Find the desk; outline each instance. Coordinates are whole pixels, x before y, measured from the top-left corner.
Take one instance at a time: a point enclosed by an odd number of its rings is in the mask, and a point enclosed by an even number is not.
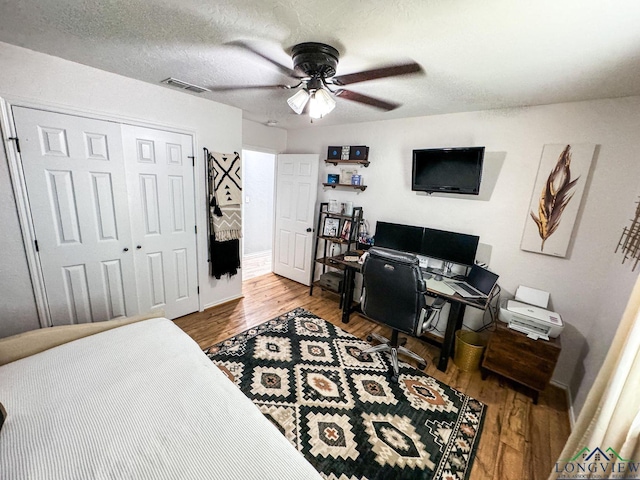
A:
[[[433,280],[427,280],[427,294],[429,295],[443,298],[450,303],[450,308],[446,330],[442,345],[437,367],[440,371],[446,371],[448,363],[448,359],[453,356],[455,335],[455,331],[461,329],[466,306],[469,306],[483,310],[487,308],[488,304],[488,300],[466,299],[455,293],[445,293],[445,289],[439,289],[439,284],[433,284]],[[339,255],[328,259],[330,263],[338,264],[344,267],[345,272],[341,302],[342,308],[342,323],[349,323],[350,314],[355,311],[360,312],[359,304],[352,302],[355,284],[355,274],[361,271],[362,265],[357,262],[348,262],[344,261],[344,255]]]

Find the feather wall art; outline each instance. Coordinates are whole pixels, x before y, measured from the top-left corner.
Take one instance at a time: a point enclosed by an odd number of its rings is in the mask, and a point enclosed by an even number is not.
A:
[[[521,245],[520,249],[560,257],[566,257],[568,249],[595,149],[595,145],[565,145],[544,145]]]
[[[623,254],[622,264],[624,264],[626,260],[633,260],[632,270],[633,272],[640,261],[640,201],[638,201],[634,216],[629,227],[624,227],[623,231],[615,251],[616,254],[620,249]]]
[[[560,155],[556,164],[548,177],[539,199],[538,210],[538,216],[532,210],[530,214],[537,226],[541,240],[540,250],[544,252],[544,246],[545,240],[551,236],[558,228],[562,217],[562,213],[573,196],[572,190],[580,177],[571,181],[571,172],[570,168],[571,158],[571,148],[568,144]]]

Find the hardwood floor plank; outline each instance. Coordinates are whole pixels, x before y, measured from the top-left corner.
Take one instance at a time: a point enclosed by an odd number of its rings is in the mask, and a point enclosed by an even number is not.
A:
[[[493,478],[493,473],[495,469],[497,457],[496,453],[500,445],[500,437],[502,429],[503,414],[507,396],[507,389],[499,384],[497,380],[494,376],[490,376],[484,381],[475,379],[469,385],[465,393],[477,399],[487,405],[486,414],[480,444],[472,470],[471,479],[488,479]]]
[[[570,428],[566,399],[562,390],[551,385],[541,393],[538,405],[533,405],[530,392],[490,374],[483,382],[479,372],[461,372],[451,360],[445,373],[436,369],[440,348],[415,338],[409,338],[406,347],[429,360],[425,373],[487,404],[485,421],[470,480],[509,480],[520,479],[533,480],[547,478],[570,432]],[[312,297],[307,287],[273,274],[253,278],[243,283],[243,298],[177,319],[175,323],[194,339],[201,348],[205,348],[297,307],[302,307],[364,340],[371,331],[389,338],[392,329],[371,321],[360,315],[352,314],[349,324],[343,324],[336,296],[315,289]],[[406,361],[415,366],[414,361]]]
[[[524,395],[509,388],[507,392],[507,397],[504,405],[504,409],[502,421],[503,426],[500,437],[501,441],[522,454],[524,454],[527,434],[528,420],[532,403],[530,399]]]
[[[532,480],[525,475],[526,470],[523,464],[521,452],[518,451],[511,446],[502,442],[500,442],[496,456],[496,460],[495,469],[492,478],[494,480],[514,480],[512,479]]]

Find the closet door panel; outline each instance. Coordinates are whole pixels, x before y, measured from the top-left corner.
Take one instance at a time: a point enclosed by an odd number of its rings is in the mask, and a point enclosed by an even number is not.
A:
[[[123,141],[126,163],[133,237],[136,248],[134,254],[140,307],[142,311],[154,307],[163,307],[168,318],[175,318],[198,310],[194,183],[194,171],[191,160],[192,150],[192,138],[187,135],[127,125],[122,125]]]
[[[39,256],[53,325],[93,322],[135,314],[138,308],[123,152],[121,126],[117,123],[15,106],[13,112],[18,136],[20,140],[23,169],[31,213],[39,249]]]

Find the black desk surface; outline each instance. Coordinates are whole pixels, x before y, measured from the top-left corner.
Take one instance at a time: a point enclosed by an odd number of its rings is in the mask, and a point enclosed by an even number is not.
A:
[[[443,287],[442,283],[433,279],[426,279],[427,285],[427,293],[438,296],[446,299],[484,310],[487,309],[488,299],[477,299],[465,298],[460,295],[445,285]],[[328,263],[335,263],[354,270],[360,272],[363,265],[357,262],[348,262],[344,260],[344,254],[343,254],[328,258]]]
[[[433,279],[427,279],[427,294],[441,297],[450,302],[451,307],[449,313],[445,335],[442,342],[442,346],[438,362],[437,368],[442,371],[446,371],[449,358],[453,355],[454,341],[454,337],[455,331],[461,328],[465,307],[469,306],[483,310],[485,310],[488,306],[489,299],[471,299],[465,298],[456,293],[449,287],[444,288],[441,284]],[[361,264],[357,262],[348,262],[344,260],[344,254],[328,258],[327,264],[333,263],[337,266],[339,265],[345,268],[345,287],[343,293],[344,297],[342,303],[342,322],[348,323],[350,314],[355,310],[352,300],[354,285],[353,278],[356,272],[360,272],[362,268]]]

